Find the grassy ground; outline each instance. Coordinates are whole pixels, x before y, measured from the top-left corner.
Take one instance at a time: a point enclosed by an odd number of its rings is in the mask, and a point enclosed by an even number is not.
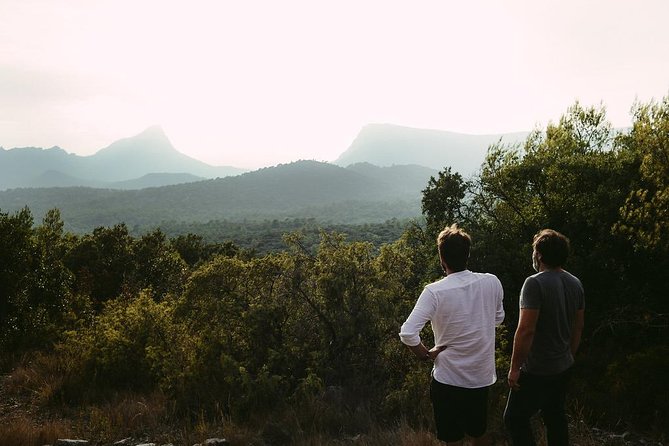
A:
[[[319,402],[304,407],[288,408],[281,413],[250,421],[243,426],[234,423],[221,412],[217,416],[197,414],[178,415],[172,402],[161,393],[143,394],[116,394],[106,398],[105,402],[70,404],[58,401],[57,390],[63,377],[48,373],[50,357],[41,355],[34,355],[20,361],[6,374],[0,377],[0,446],[40,446],[53,443],[57,438],[76,438],[90,440],[93,444],[107,445],[129,437],[141,442],[190,446],[213,437],[227,438],[233,445],[255,445],[259,446],[280,445],[313,446],[338,445],[384,446],[436,446],[441,444],[428,429],[411,427],[407,422],[399,422],[389,426],[380,426],[374,422],[373,408],[364,408],[342,413],[341,408]],[[583,421],[582,410],[573,403],[570,411],[572,444],[582,446],[606,445],[657,444],[646,439],[644,443],[630,441],[630,436],[624,438],[592,429]],[[499,397],[499,407],[491,407],[490,432],[496,445],[509,445],[500,420],[504,399]],[[535,425],[539,445],[546,444],[540,422],[536,418]]]

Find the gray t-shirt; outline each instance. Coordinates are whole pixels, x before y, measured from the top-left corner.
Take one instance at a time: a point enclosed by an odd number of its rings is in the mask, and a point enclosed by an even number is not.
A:
[[[539,375],[550,375],[559,373],[567,369],[573,364],[574,360],[570,347],[570,342],[576,311],[584,308],[585,304],[583,287],[579,279],[564,270],[548,270],[532,275],[526,279],[521,290],[520,303],[520,309],[538,309],[539,313],[533,342],[527,360],[521,368],[526,372]]]

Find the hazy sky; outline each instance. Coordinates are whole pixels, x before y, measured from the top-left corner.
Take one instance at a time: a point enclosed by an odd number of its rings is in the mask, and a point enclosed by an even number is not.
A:
[[[212,164],[258,167],[301,159],[332,160],[347,149],[361,128],[367,123],[385,123],[477,134],[523,131],[557,120],[576,99],[585,105],[605,104],[612,124],[623,127],[631,122],[629,111],[635,100],[646,102],[669,95],[669,0],[474,0],[352,1],[284,0],[191,1],[105,0],[0,0],[0,146],[7,148],[28,146],[49,147],[57,145],[71,153],[89,155],[118,139],[134,135],[159,123],[179,151]]]

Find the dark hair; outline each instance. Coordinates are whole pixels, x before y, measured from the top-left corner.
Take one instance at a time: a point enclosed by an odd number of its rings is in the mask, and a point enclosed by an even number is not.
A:
[[[533,249],[537,251],[541,256],[542,262],[549,267],[556,268],[564,265],[569,255],[570,249],[570,243],[568,238],[562,234],[552,229],[543,229],[534,236],[533,245]]]
[[[437,242],[440,259],[448,265],[448,267],[454,271],[461,271],[466,269],[470,253],[471,237],[463,230],[458,227],[456,223],[441,231],[437,238]]]

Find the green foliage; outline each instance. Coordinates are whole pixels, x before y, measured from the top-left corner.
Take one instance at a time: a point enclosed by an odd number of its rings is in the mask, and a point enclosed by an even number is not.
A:
[[[159,228],[171,238],[172,243],[187,263],[194,265],[198,258],[208,260],[216,253],[232,256],[240,248],[260,255],[287,250],[282,235],[300,231],[303,235],[303,242],[312,249],[319,244],[321,231],[346,234],[348,241],[364,241],[373,243],[377,248],[385,244],[394,242],[401,236],[410,220],[393,218],[381,223],[351,223],[341,224],[329,223],[313,218],[291,218],[259,221],[251,221],[237,222],[225,220],[218,220],[201,223],[162,222]],[[138,236],[146,232],[143,228],[136,228],[134,233]],[[189,256],[197,258],[189,261]],[[191,239],[185,241],[184,236]]]
[[[132,248],[134,263],[134,268],[130,282],[135,289],[151,288],[157,298],[161,298],[169,293],[177,295],[181,292],[187,270],[185,262],[177,251],[170,243],[164,233],[158,229],[144,235],[133,243]]]
[[[95,229],[92,234],[88,234],[76,239],[64,259],[65,264],[75,275],[75,291],[80,294],[87,295],[96,303],[104,302],[121,294],[125,284],[125,278],[131,274],[133,266],[132,255],[132,239],[125,224],[118,224],[110,228],[100,227]]]
[[[62,260],[66,245],[59,213],[55,209],[47,214],[42,225],[33,229],[33,218],[28,208],[11,215],[0,213],[0,347],[10,351],[17,348],[37,347],[47,345],[59,337],[59,329],[70,309],[71,296],[70,292],[71,274],[65,267]]]
[[[428,231],[434,238],[445,226],[449,226],[453,223],[459,223],[462,219],[462,210],[464,205],[463,201],[469,184],[464,181],[459,173],[451,173],[451,168],[449,167],[439,173],[438,178],[430,177],[427,188],[423,190],[422,207],[422,212],[426,219]]]
[[[669,97],[665,97],[661,102],[654,102],[644,105],[637,105],[634,110],[635,120],[630,134],[621,139],[621,144],[628,148],[640,162],[640,180],[630,192],[624,205],[621,209],[621,222],[616,226],[616,230],[629,236],[637,246],[645,247],[666,255],[669,251],[669,180]]]
[[[220,405],[240,417],[248,416],[260,402],[269,410],[286,395],[285,382],[291,375],[279,375],[283,365],[278,352],[280,345],[280,322],[285,316],[272,283],[276,272],[276,262],[272,259],[246,261],[236,258],[217,256],[194,271],[186,284],[182,298],[175,303],[175,324],[180,327],[161,361],[161,381],[164,388],[174,395],[184,407],[213,407]]]
[[[383,407],[387,414],[393,418],[397,418],[404,417],[411,425],[416,427],[425,426],[431,426],[433,422],[433,415],[429,390],[429,367],[425,365],[421,367],[414,367],[407,370],[404,378],[400,386],[392,389],[385,398]]]
[[[202,234],[187,233],[178,235],[170,240],[171,244],[183,260],[189,267],[193,267],[204,261],[210,260],[216,254],[221,254],[229,257],[233,257],[240,253],[239,248],[233,243],[229,241],[221,244],[213,243],[206,243]]]
[[[94,393],[99,389],[135,389],[148,390],[154,387],[157,381],[153,371],[157,352],[170,348],[173,309],[166,303],[156,303],[146,291],[134,297],[122,297],[110,300],[106,303],[103,310],[95,319],[92,325],[69,333],[65,341],[58,348],[69,359],[68,364],[72,380],[68,389],[67,399],[77,398],[83,393]]]
[[[610,409],[613,408],[614,414],[624,420],[630,425],[646,429],[651,429],[663,426],[669,413],[669,386],[665,376],[661,371],[669,370],[669,345],[664,345],[647,347],[640,351],[629,354],[624,358],[609,365],[605,377],[605,384],[610,390],[608,403]]]
[[[156,229],[136,239],[131,236],[125,224],[118,224],[111,228],[100,227],[95,229],[92,234],[88,234],[81,237],[74,237],[64,259],[64,263],[70,271],[74,272],[75,280],[74,289],[76,293],[88,296],[99,308],[101,303],[118,296],[125,292],[135,293],[142,289],[151,288],[154,297],[159,300],[169,293],[178,294],[182,291],[183,283],[187,275],[187,265],[177,250],[170,242],[162,231]]]
[[[0,214],[0,333],[2,344],[10,344],[17,341],[20,336],[27,332],[29,321],[26,314],[32,310],[28,291],[30,286],[29,279],[31,272],[35,270],[35,249],[32,238],[32,216],[27,208],[12,215],[6,214]]]

